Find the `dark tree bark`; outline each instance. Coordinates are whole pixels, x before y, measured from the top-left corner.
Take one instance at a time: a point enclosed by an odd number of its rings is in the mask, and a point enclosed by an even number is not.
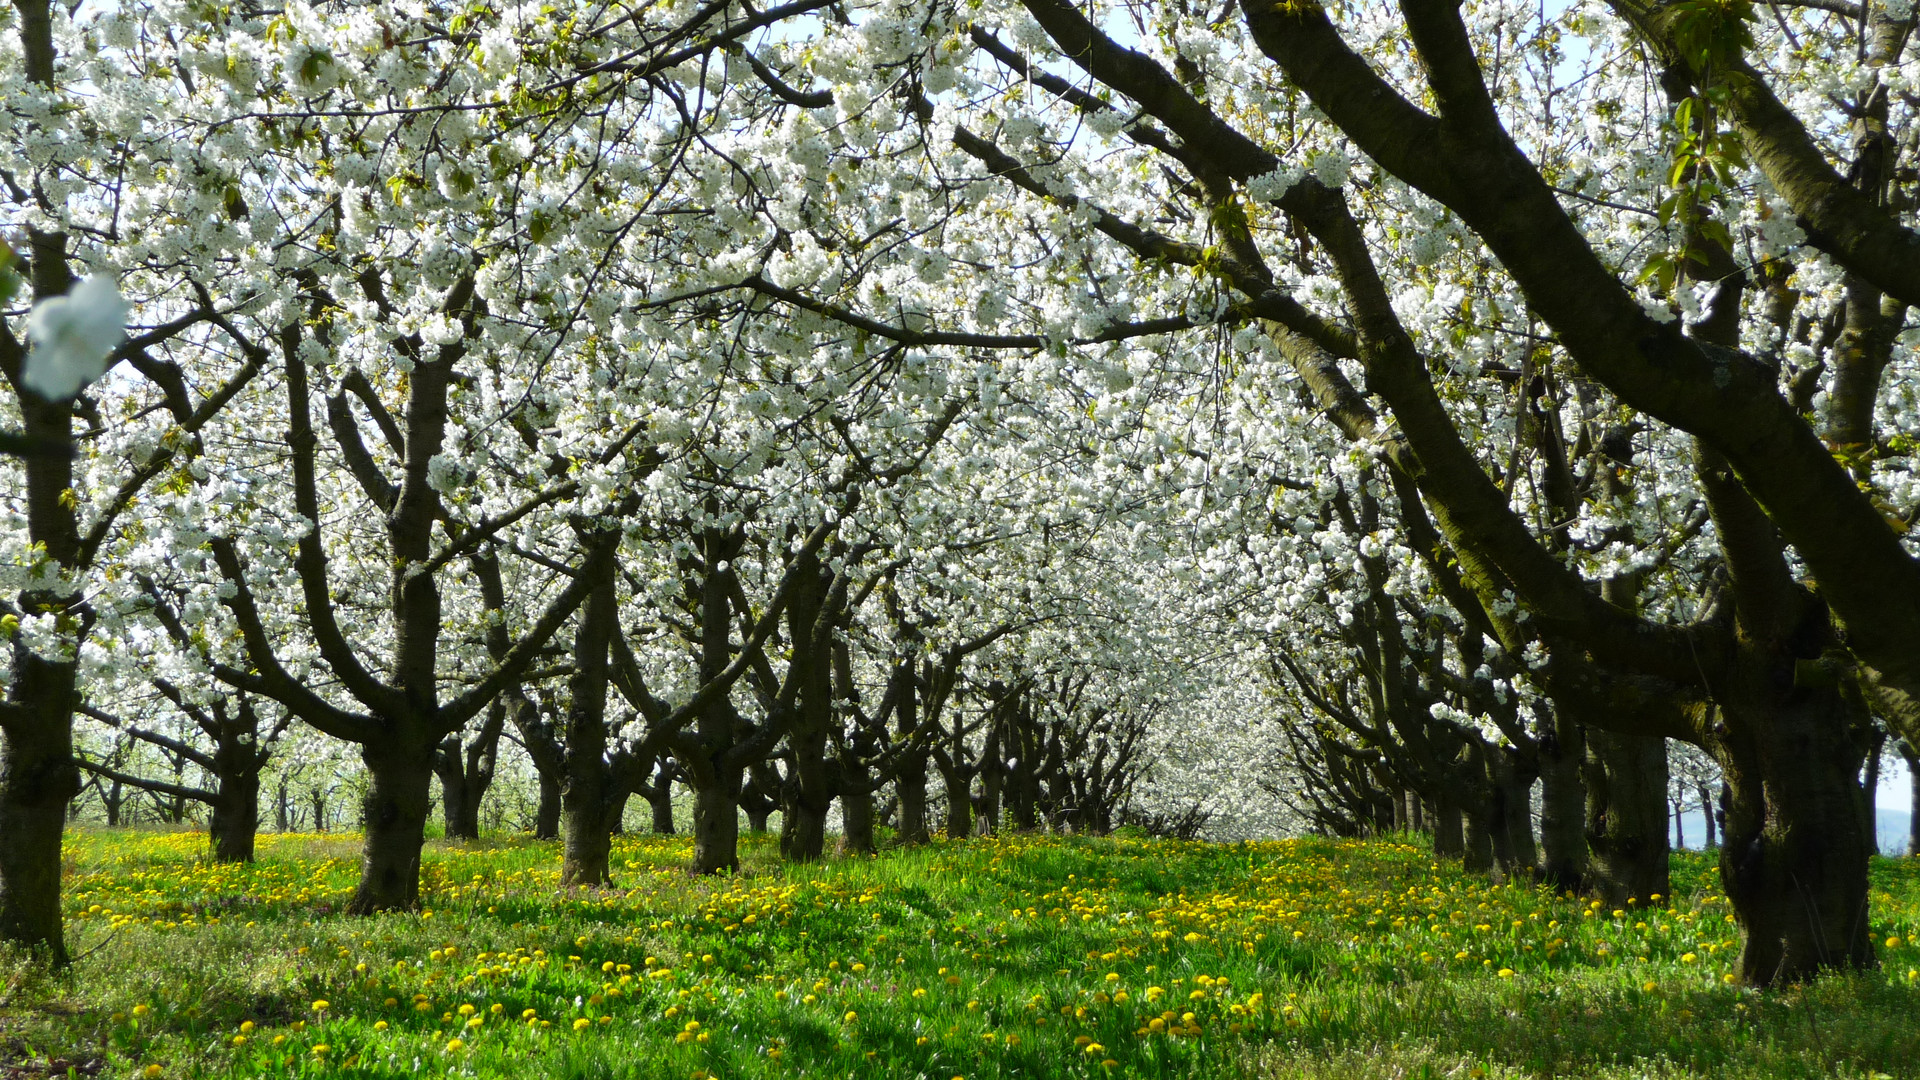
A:
[[[785,786],[778,767],[773,761],[763,760],[748,767],[737,799],[740,810],[746,815],[749,832],[756,834],[768,833],[771,814],[780,807],[780,794]]]
[[[1554,709],[1550,734],[1540,742],[1542,805],[1540,826],[1542,855],[1541,870],[1543,881],[1556,891],[1578,893],[1586,891],[1588,852],[1585,823],[1586,796],[1582,774],[1586,734],[1563,710]]]
[[[676,771],[674,763],[669,758],[660,758],[650,782],[636,789],[649,804],[652,832],[656,835],[674,835],[676,831],[673,802],[673,787]]]
[[[787,735],[793,772],[783,790],[781,854],[788,862],[815,862],[824,855],[826,816],[839,790],[837,770],[828,755],[828,737],[836,722],[832,686],[831,631],[841,623],[841,610],[846,598],[845,576],[829,571],[817,555],[803,555],[795,559],[796,585],[786,607],[792,648],[789,677],[798,681],[797,697]]]
[[[1717,834],[1717,808],[1711,791],[1705,784],[1697,785],[1697,793],[1702,809],[1705,829],[1704,846],[1706,850],[1713,850],[1718,847]]]
[[[1436,799],[1430,818],[1433,825],[1433,849],[1436,858],[1466,858],[1466,841],[1464,816],[1458,804],[1449,798],[1442,796]]]
[[[346,910],[350,914],[368,914],[379,911],[410,910],[418,906],[420,861],[429,811],[434,740],[407,737],[363,746],[362,757],[371,779],[364,805],[366,836],[363,853],[361,880]]]
[[[1611,905],[1622,906],[1630,900],[1645,904],[1652,895],[1670,896],[1670,852],[1666,822],[1667,757],[1664,739],[1639,736],[1624,736],[1589,728],[1587,734],[1586,785],[1590,883],[1596,894]]]
[[[895,842],[907,846],[927,843],[931,836],[928,809],[929,755],[923,747],[918,696],[917,658],[910,654],[896,661],[893,676],[898,702],[896,706],[896,729],[898,738],[907,742],[907,748],[901,752],[895,772],[894,784],[899,806],[899,822]]]
[[[1910,789],[1909,814],[1909,834],[1905,848],[1906,854],[1911,857],[1920,856],[1920,751],[1903,739],[1899,744],[1899,751],[1907,767]]]
[[[537,770],[539,796],[534,817],[533,838],[537,840],[551,840],[558,839],[562,807],[560,782],[547,772]]]
[[[479,839],[481,802],[494,778],[498,744],[505,727],[506,705],[505,700],[497,700],[489,706],[486,721],[464,746],[459,733],[449,734],[436,749],[434,767],[442,791],[444,832],[447,839]]]
[[[589,545],[605,556],[594,560],[596,570],[589,594],[577,617],[573,653],[575,670],[568,680],[569,701],[566,724],[566,778],[562,791],[563,823],[565,843],[561,874],[562,887],[611,885],[611,836],[624,806],[624,784],[615,778],[608,757],[608,739],[605,720],[609,684],[610,649],[619,629],[617,568],[612,556],[619,542],[619,532],[605,532],[590,538]]]

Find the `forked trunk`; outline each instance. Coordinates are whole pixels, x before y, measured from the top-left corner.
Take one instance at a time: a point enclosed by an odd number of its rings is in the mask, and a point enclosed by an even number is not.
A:
[[[1538,872],[1538,854],[1532,829],[1531,792],[1534,778],[1531,768],[1515,760],[1510,752],[1501,748],[1489,749],[1489,787],[1491,802],[1489,818],[1496,878],[1502,880],[1521,880],[1533,878]]]
[[[364,804],[365,838],[361,881],[346,911],[352,915],[391,910],[410,910],[418,906],[420,867],[425,825],[430,811],[433,743],[424,743],[410,747],[398,745],[363,748],[362,756],[369,773],[369,787]]]

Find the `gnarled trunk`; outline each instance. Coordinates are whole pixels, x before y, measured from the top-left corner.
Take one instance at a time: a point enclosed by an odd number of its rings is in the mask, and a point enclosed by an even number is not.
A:
[[[1624,905],[1631,901],[1645,903],[1655,895],[1670,895],[1670,851],[1666,826],[1667,755],[1665,741],[1655,737],[1622,735],[1588,728],[1586,770],[1590,887],[1610,905]]]
[[[1734,692],[1727,710],[1766,710],[1766,717],[1745,717],[1715,749],[1727,777],[1728,801],[1720,864],[1723,888],[1746,934],[1739,967],[1742,980],[1757,987],[1804,979],[1824,968],[1868,968],[1876,963],[1868,910],[1868,845],[1872,830],[1856,787],[1865,746],[1845,733],[1864,729],[1865,716],[1853,716],[1839,692],[1829,689],[1776,689],[1760,683]]]
[[[419,875],[425,825],[430,812],[433,742],[423,739],[408,739],[402,733],[391,740],[363,747],[362,756],[371,782],[363,805],[366,831],[361,881],[346,911],[351,914],[369,914],[377,911],[410,910],[418,906]]]

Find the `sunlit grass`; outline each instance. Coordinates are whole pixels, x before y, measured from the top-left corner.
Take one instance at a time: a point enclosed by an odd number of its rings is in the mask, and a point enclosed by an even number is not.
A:
[[[1023,837],[955,843],[805,867],[781,866],[767,840],[750,840],[739,878],[689,879],[687,840],[627,836],[616,843],[617,890],[559,891],[557,847],[518,840],[429,845],[421,913],[360,919],[338,915],[358,876],[356,836],[264,834],[253,866],[211,865],[199,834],[78,830],[68,840],[71,944],[85,956],[68,976],[45,977],[10,959],[0,1025],[0,1067],[36,1061],[125,1075],[185,1076],[926,1077],[1654,1075],[1747,1076],[1913,1075],[1920,1058],[1919,860],[1875,862],[1875,918],[1885,964],[1879,972],[1761,996],[1728,984],[1739,940],[1709,862],[1692,856],[1677,869],[1675,898],[1615,910],[1521,886],[1492,887],[1408,844],[1300,840],[1238,845]]]

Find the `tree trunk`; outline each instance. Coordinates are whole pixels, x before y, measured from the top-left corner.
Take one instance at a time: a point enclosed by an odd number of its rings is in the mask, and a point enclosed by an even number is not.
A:
[[[429,815],[434,743],[421,740],[408,747],[403,734],[388,745],[369,745],[361,753],[371,781],[364,804],[366,830],[361,881],[346,911],[352,915],[391,910],[410,910],[418,906],[419,875],[425,825]]]
[[[825,811],[816,806],[798,790],[798,785],[794,785],[794,795],[783,808],[783,820],[780,842],[781,856],[788,861],[797,862],[817,862],[825,853]]]
[[[494,777],[498,743],[505,726],[507,704],[497,700],[489,709],[487,720],[469,742],[463,743],[460,732],[450,734],[442,741],[435,757],[435,770],[442,787],[445,836],[449,839],[478,840],[480,833],[480,805]]]
[[[1684,799],[1675,799],[1672,804],[1672,817],[1674,825],[1674,833],[1673,850],[1680,851],[1686,850],[1684,823]]]
[[[1433,851],[1436,858],[1464,858],[1466,851],[1464,816],[1457,802],[1448,797],[1435,798],[1431,818],[1433,826]]]
[[[1717,847],[1716,826],[1716,806],[1710,790],[1705,784],[1699,784],[1696,789],[1702,806],[1705,832],[1704,845],[1706,850],[1712,850]]]
[[[310,801],[313,813],[313,831],[323,833],[327,830],[326,807],[326,796],[323,790],[316,788],[310,794]]]
[[[777,768],[772,762],[763,760],[750,767],[747,778],[738,790],[735,800],[739,810],[744,812],[748,820],[749,831],[756,834],[768,832],[770,815],[779,805],[779,796],[782,784]]]
[[[1585,825],[1585,792],[1581,777],[1585,740],[1580,725],[1556,709],[1548,735],[1540,740],[1538,751],[1542,797],[1540,830],[1542,854],[1541,871],[1543,881],[1558,892],[1582,893],[1586,887],[1588,855]]]
[[[1002,768],[998,768],[997,749],[994,737],[990,734],[978,766],[980,781],[980,798],[976,831],[980,835],[999,835],[1004,784]]]
[[[1901,754],[1907,766],[1910,789],[1909,835],[1906,846],[1906,855],[1920,857],[1920,749],[1909,747],[1904,741],[1901,745]]]
[[[1590,885],[1607,904],[1623,905],[1631,901],[1647,902],[1652,895],[1670,896],[1670,852],[1666,827],[1667,754],[1663,738],[1619,735],[1589,727],[1587,733],[1586,787]]]
[[[840,796],[843,821],[843,833],[840,849],[842,854],[869,855],[876,853],[877,847],[875,836],[875,809],[872,792],[863,788],[857,791],[845,792]]]
[[[948,839],[964,839],[972,834],[973,822],[970,777],[967,772],[957,771],[947,776],[947,818],[945,831]]]
[[[470,797],[468,780],[461,766],[461,745],[458,733],[447,736],[436,753],[435,772],[440,782],[444,837],[450,839],[478,839],[478,821],[477,806]]]
[[[1487,801],[1477,798],[1469,798],[1462,810],[1464,848],[1462,852],[1463,866],[1470,871],[1489,874],[1495,869],[1492,833],[1492,813]]]
[[[1749,985],[1764,986],[1807,979],[1823,968],[1868,968],[1876,962],[1868,911],[1868,838],[1872,831],[1859,796],[1858,780],[1866,745],[1843,734],[1865,729],[1866,716],[1855,716],[1838,691],[1777,686],[1786,680],[1766,671],[1732,689],[1725,707],[1739,721],[1715,749],[1727,777],[1729,796],[1720,864],[1723,888],[1747,935],[1740,961],[1740,978]],[[1765,716],[1741,716],[1737,711],[1768,712]]]
[[[632,794],[630,789],[617,790],[611,797],[613,802],[608,811],[608,831],[611,836],[625,835],[625,813]]]
[[[259,773],[257,767],[218,777],[217,799],[212,805],[209,829],[214,862],[250,862],[254,860],[259,816]]]
[[[1879,847],[1877,831],[1878,807],[1877,797],[1882,768],[1883,752],[1889,735],[1884,731],[1875,731],[1872,735],[1862,787],[1862,796],[1868,830],[1868,845],[1867,852],[1870,857],[1879,853]]]
[[[897,843],[904,845],[923,844],[929,840],[931,835],[928,810],[928,760],[926,754],[907,754],[902,756],[895,778],[895,786],[898,803],[899,825],[896,835]]]
[[[550,840],[558,838],[562,804],[560,783],[545,771],[538,771],[539,796],[534,819],[533,837],[537,840]]]
[[[741,781],[741,769],[723,767],[707,770],[688,769],[694,796],[693,814],[694,850],[692,870],[695,874],[732,873],[738,871],[739,809],[738,797]],[[710,772],[706,782],[700,782],[698,772]]]
[[[609,680],[609,651],[613,635],[618,633],[617,567],[609,560],[601,568],[577,620],[573,651],[575,669],[568,679],[569,702],[566,717],[565,781],[562,790],[563,823],[565,843],[560,883],[564,887],[610,885],[611,830],[619,823],[624,806],[624,787],[614,779],[608,759],[605,714]],[[601,548],[617,542],[617,534],[594,534],[589,543]]]
[[[79,770],[73,762],[70,713],[73,700],[73,666],[49,663],[16,646],[14,656],[17,704],[25,715],[0,731],[0,838],[0,939],[43,954],[57,966],[70,960],[64,943],[60,902],[62,834],[68,805],[80,788]]]
[[[1522,760],[1509,748],[1491,747],[1487,751],[1490,766],[1488,776],[1491,807],[1489,822],[1496,878],[1500,880],[1531,879],[1538,873],[1538,853],[1533,833],[1531,809],[1531,790],[1535,779],[1533,767]]]
[[[611,885],[610,863],[613,804],[607,801],[601,788],[582,783],[582,777],[574,776],[563,796],[564,851],[560,882],[563,887]]]
[[[670,765],[663,761],[657,770],[654,784],[645,793],[650,807],[652,832],[657,835],[674,835],[676,831],[673,803],[673,776]]]

